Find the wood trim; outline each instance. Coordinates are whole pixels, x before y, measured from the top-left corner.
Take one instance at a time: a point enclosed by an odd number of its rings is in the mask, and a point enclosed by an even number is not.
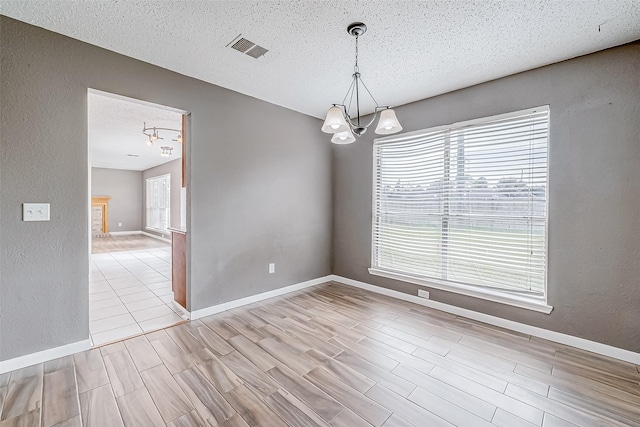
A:
[[[183,114],[182,117],[182,126],[181,130],[182,140],[182,159],[181,182],[181,187],[186,187],[185,175],[186,167],[186,155],[187,131],[187,115]]]
[[[179,304],[186,309],[186,234],[184,233],[172,231],[172,236],[171,242],[172,250],[172,290],[174,294],[174,300]]]
[[[109,196],[97,196],[92,198],[92,207],[95,206],[101,207],[102,211],[102,233],[107,235],[108,231],[108,202],[111,197]]]
[[[111,197],[109,196],[93,196],[92,199],[92,204],[107,204]]]

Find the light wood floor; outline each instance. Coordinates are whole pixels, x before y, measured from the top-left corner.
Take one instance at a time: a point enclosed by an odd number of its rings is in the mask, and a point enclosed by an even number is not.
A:
[[[141,336],[0,376],[0,426],[123,426],[268,426],[407,427],[440,426],[617,426],[640,425],[640,374],[637,366],[500,329],[455,316],[337,284],[326,284]]]
[[[100,237],[92,236],[91,243],[91,253],[95,254],[113,252],[138,250],[158,248],[169,247],[172,243],[167,242],[141,234],[136,234],[132,235],[110,236]]]

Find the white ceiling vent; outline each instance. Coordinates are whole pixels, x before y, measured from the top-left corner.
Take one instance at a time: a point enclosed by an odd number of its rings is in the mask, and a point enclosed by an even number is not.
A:
[[[227,46],[233,49],[246,54],[256,59],[257,59],[264,55],[268,52],[268,49],[258,45],[244,38],[239,34],[235,39],[230,42]]]

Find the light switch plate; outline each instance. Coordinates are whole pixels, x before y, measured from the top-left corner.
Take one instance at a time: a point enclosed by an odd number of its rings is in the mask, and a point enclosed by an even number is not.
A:
[[[50,221],[50,203],[23,203],[23,221]]]
[[[269,263],[269,273],[271,274],[275,273],[275,263]]]

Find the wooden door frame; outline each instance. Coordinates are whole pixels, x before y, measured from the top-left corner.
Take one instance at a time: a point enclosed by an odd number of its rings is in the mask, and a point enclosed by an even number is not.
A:
[[[95,205],[95,207],[101,207],[102,211],[102,233],[107,235],[108,231],[108,202],[111,197],[109,196],[91,196],[91,203],[92,209]]]

